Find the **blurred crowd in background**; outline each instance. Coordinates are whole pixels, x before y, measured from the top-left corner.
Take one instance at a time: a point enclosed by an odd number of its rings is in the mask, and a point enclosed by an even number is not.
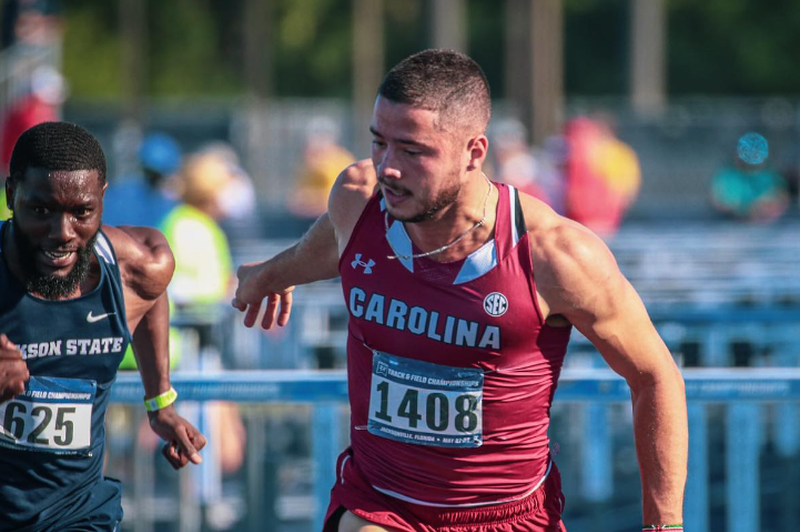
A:
[[[295,237],[326,208],[327,191],[340,170],[355,160],[369,155],[365,124],[356,122],[345,98],[331,97],[331,89],[295,73],[280,53],[293,42],[285,32],[291,29],[335,34],[340,47],[340,13],[325,26],[324,16],[336,13],[336,2],[319,2],[317,11],[305,13],[284,0],[269,1],[278,33],[274,38],[275,70],[292,74],[274,79],[261,95],[257,79],[240,91],[255,91],[255,99],[232,96],[212,100],[196,96],[188,66],[160,58],[172,54],[162,30],[170,15],[192,43],[206,32],[211,39],[226,40],[234,16],[264,16],[262,3],[246,1],[236,6],[217,5],[166,8],[124,0],[99,7],[83,0],[68,5],[56,0],[6,0],[2,5],[2,59],[0,63],[0,166],[5,172],[15,139],[30,125],[62,117],[90,127],[105,145],[111,169],[106,221],[159,224],[178,203],[189,204],[213,219],[229,240]],[[483,61],[495,89],[496,111],[488,133],[491,144],[487,175],[515,185],[603,235],[613,235],[624,220],[701,218],[771,223],[796,210],[800,175],[800,113],[789,98],[764,93],[761,100],[676,96],[658,112],[638,113],[611,97],[567,97],[563,120],[545,135],[530,131],[527,111],[511,98],[514,75],[499,75],[493,61]],[[604,68],[615,80],[620,74],[607,64],[610,52],[584,46],[578,51],[588,58],[576,72],[587,72],[576,82],[574,72],[575,41],[582,46],[591,34],[612,30],[601,24],[589,31],[567,33],[565,58],[566,86],[603,86],[594,70]],[[137,18],[144,18],[141,40],[108,40],[107,54],[123,58],[116,71],[140,72],[142,80],[113,75],[106,87],[97,82],[110,75],[105,61],[87,70],[79,58],[97,58],[100,40],[126,20],[135,28]],[[607,3],[563,1],[567,27],[610,20],[613,12],[625,13],[623,2]],[[385,6],[389,36],[426,14],[424,0],[413,0],[400,7],[390,2]],[[763,133],[770,144],[769,156],[757,162],[743,160],[736,152],[736,140],[751,131]],[[205,61],[208,92],[235,91],[216,87],[220,58],[235,57],[230,48],[220,44],[220,51],[206,50],[206,58],[186,56],[186,64]],[[186,99],[148,97],[171,72],[185,81]],[[713,8],[691,10],[680,2],[660,2],[670,20],[695,20]],[[710,18],[716,23],[734,25],[754,13],[745,5]],[[387,55],[397,55],[397,46],[419,49],[420,35],[387,42]],[[496,24],[499,19],[479,3],[459,0],[457,4]],[[671,25],[669,42],[685,40],[683,26]],[[325,71],[323,59],[317,60],[306,75],[318,76]],[[86,29],[107,21],[111,28],[97,26],[95,42],[84,35]],[[118,87],[117,102],[90,94],[106,94],[110,87]],[[214,202],[198,198],[197,187],[215,192]],[[319,52],[312,41],[296,41],[295,46]],[[138,42],[143,49],[140,58],[126,48]],[[687,85],[686,77],[678,77],[668,87]],[[476,46],[478,61],[491,47]],[[506,16],[519,7],[507,0]],[[330,58],[327,73],[342,60]],[[776,83],[764,70],[765,86]],[[750,79],[752,72],[741,70],[741,79]],[[303,65],[308,60],[298,55],[293,62]],[[731,93],[748,91],[731,84]],[[341,85],[340,71],[330,82]],[[306,96],[305,101],[294,98],[290,91]],[[689,64],[689,57],[669,49]],[[714,87],[701,78],[697,86]]]

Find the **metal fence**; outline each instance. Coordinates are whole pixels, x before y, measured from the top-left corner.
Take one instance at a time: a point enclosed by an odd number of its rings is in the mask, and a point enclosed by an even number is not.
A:
[[[691,440],[685,515],[686,530],[724,529],[733,532],[747,532],[794,529],[799,517],[789,515],[796,507],[788,509],[783,519],[764,520],[760,500],[775,491],[762,483],[762,464],[767,453],[778,453],[798,471],[798,404],[800,400],[800,369],[774,369],[746,369],[685,370]],[[310,475],[310,497],[293,500],[302,507],[291,511],[292,500],[279,493],[269,475],[264,475],[266,462],[276,467],[267,440],[281,436],[263,429],[280,430],[260,416],[252,417],[249,428],[262,424],[260,431],[254,430],[248,448],[246,484],[250,492],[235,509],[239,513],[232,522],[235,530],[320,530],[329,490],[333,484],[335,459],[346,444],[344,404],[348,395],[343,371],[252,371],[208,374],[178,373],[172,378],[184,408],[192,408],[190,403],[223,400],[251,405],[303,403],[311,408],[302,418],[309,424],[311,464],[303,472]],[[639,488],[633,483],[615,486],[615,446],[629,447],[632,436],[614,437],[618,430],[630,432],[629,423],[616,423],[613,431],[610,419],[629,409],[629,391],[624,381],[608,370],[564,370],[554,406],[554,428],[569,422],[558,409],[575,408],[584,411],[577,432],[580,451],[563,452],[575,443],[563,442],[555,459],[562,469],[578,471],[576,486],[569,487],[570,474],[565,474],[568,502],[566,524],[577,530],[635,530],[640,523]],[[203,479],[215,476],[204,470],[215,467],[211,449],[205,451],[206,461],[199,468],[183,473],[183,481],[176,482],[177,491],[160,502],[171,500],[173,512],[155,511],[154,489],[144,488],[126,478],[128,492],[125,527],[132,530],[157,530],[159,515],[173,530],[200,530],[202,497],[199,493]],[[139,405],[143,391],[136,375],[121,375],[113,390],[113,402]],[[596,510],[598,503],[611,500],[621,489],[628,492],[617,495],[630,503],[605,514]],[[776,425],[768,422],[771,410],[784,410],[793,416],[794,424]],[[724,452],[712,438],[714,427],[710,419],[721,413],[724,420],[721,436]],[[721,478],[708,464],[720,456],[724,461]],[[787,469],[769,482],[790,485]],[[721,505],[725,513],[716,512]]]

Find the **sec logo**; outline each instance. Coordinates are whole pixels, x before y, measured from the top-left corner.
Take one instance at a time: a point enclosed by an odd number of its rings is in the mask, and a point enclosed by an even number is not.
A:
[[[494,292],[486,296],[483,302],[484,310],[490,315],[494,317],[499,317],[505,314],[508,309],[508,300],[502,293]]]

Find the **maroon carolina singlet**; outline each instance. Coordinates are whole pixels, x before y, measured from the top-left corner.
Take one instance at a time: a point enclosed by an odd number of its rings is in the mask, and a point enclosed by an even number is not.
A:
[[[405,501],[437,506],[471,506],[520,499],[535,489],[550,469],[548,430],[551,405],[571,329],[545,325],[536,297],[530,246],[516,189],[497,183],[499,197],[494,238],[462,261],[442,265],[430,259],[388,259],[389,255],[417,253],[402,224],[386,216],[384,202],[378,194],[367,203],[339,263],[345,300],[350,314],[347,346],[352,452],[361,472],[376,490]]]

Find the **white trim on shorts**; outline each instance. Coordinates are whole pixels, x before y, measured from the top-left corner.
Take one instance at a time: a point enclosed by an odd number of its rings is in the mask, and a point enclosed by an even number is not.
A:
[[[350,458],[350,455],[347,455],[343,460],[340,469],[339,475],[341,483],[343,486],[345,484],[344,477],[344,473],[345,465]]]
[[[551,470],[553,462],[550,460],[546,471],[543,477],[529,490],[521,495],[514,497],[495,501],[475,503],[453,504],[449,504],[435,503],[412,498],[394,491],[378,487],[373,485],[373,489],[383,494],[406,502],[429,507],[452,508],[466,508],[497,505],[517,501],[527,498],[540,488],[547,478]]]

